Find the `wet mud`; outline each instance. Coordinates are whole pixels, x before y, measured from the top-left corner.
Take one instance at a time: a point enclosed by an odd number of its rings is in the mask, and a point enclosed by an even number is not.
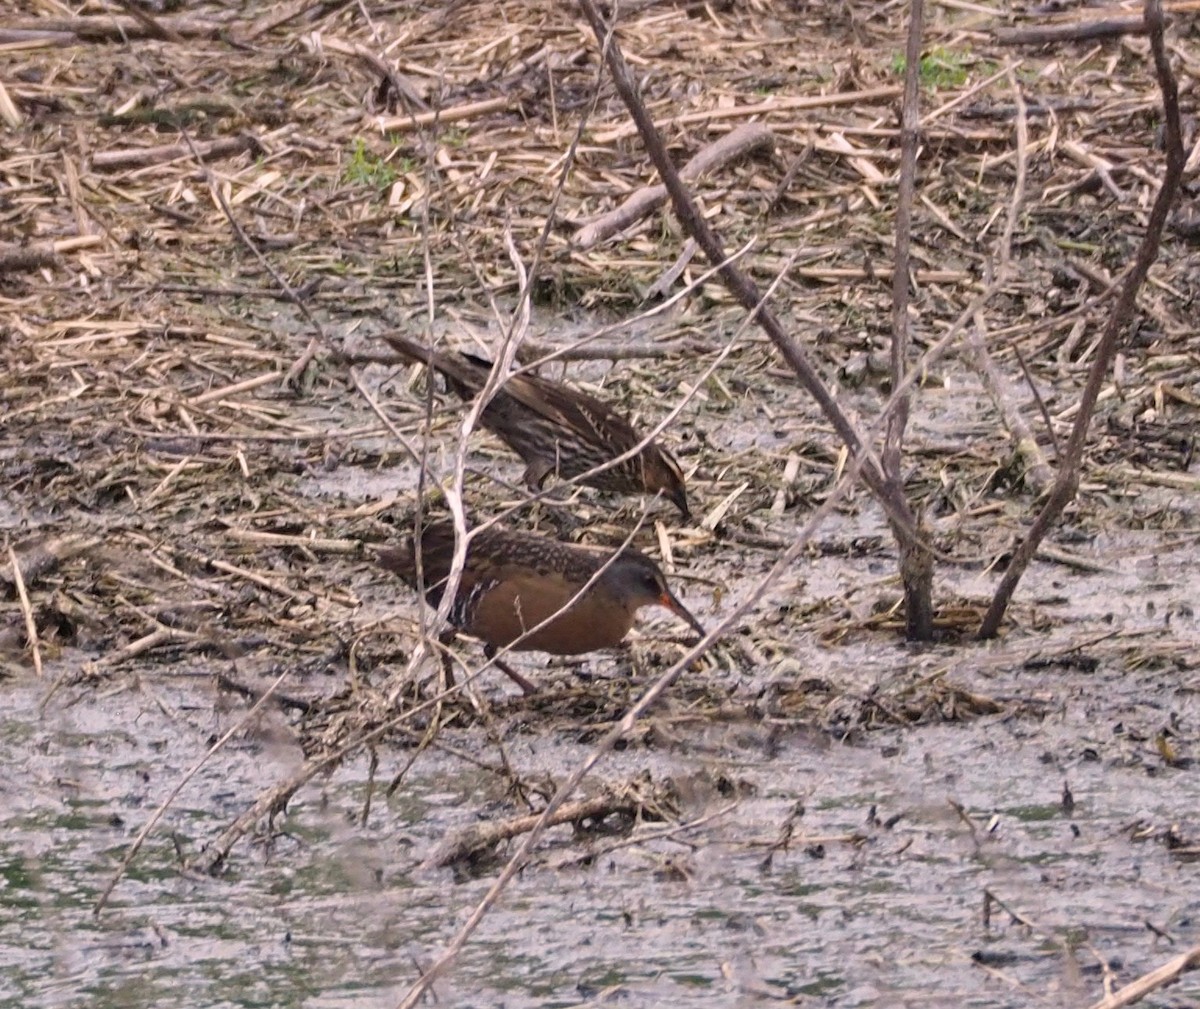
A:
[[[789,999],[839,1006],[1080,1004],[1107,970],[1128,979],[1200,939],[1200,889],[1194,886],[1197,788],[1191,753],[1199,681],[1186,650],[1154,652],[1169,613],[1172,638],[1195,626],[1180,594],[1192,553],[1150,554],[1150,538],[1123,535],[1126,575],[1043,571],[1029,591],[1066,595],[1061,626],[988,645],[960,644],[914,649],[879,631],[830,645],[802,636],[788,655],[804,669],[697,671],[649,720],[649,732],[605,760],[590,787],[643,774],[670,784],[678,805],[672,822],[552,830],[437,992],[441,1000],[464,1005],[688,1004],[730,1006]],[[490,883],[494,864],[465,873],[422,864],[450,832],[515,810],[503,778],[435,749],[423,755],[391,798],[376,792],[363,824],[369,767],[361,756],[300,791],[272,831],[241,843],[220,879],[181,870],[181,860],[234,818],[259,790],[303,762],[295,718],[276,711],[224,749],[182,790],[98,917],[91,910],[135,833],[207,746],[244,712],[246,702],[216,692],[205,664],[133,667],[105,686],[66,686],[39,712],[46,685],[18,675],[6,682],[1,738],[5,915],[0,931],[3,1005],[154,1005],[185,990],[203,1005],[392,1005],[416,966],[444,944]],[[586,723],[500,718],[508,758],[530,782],[558,778],[591,748]],[[494,764],[495,749],[477,728],[442,730],[446,745]],[[699,683],[740,700],[713,719],[692,715]],[[849,582],[845,563],[816,560],[811,581],[832,581]],[[577,686],[577,669],[546,670],[548,695]],[[1186,1005],[1200,990],[1187,978],[1156,1005]],[[384,778],[405,756],[394,748],[383,753]],[[502,683],[487,686],[503,710]]]

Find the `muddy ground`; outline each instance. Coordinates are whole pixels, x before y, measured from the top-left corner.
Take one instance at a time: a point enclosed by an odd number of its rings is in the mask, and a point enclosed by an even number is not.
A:
[[[636,543],[663,559],[689,606],[710,626],[750,592],[837,484],[840,445],[775,353],[695,260],[668,287],[673,304],[646,297],[685,241],[661,213],[588,251],[571,244],[574,226],[654,179],[622,105],[598,78],[594,38],[558,4],[298,5],[269,18],[214,3],[163,17],[177,39],[158,40],[128,19],[68,20],[41,4],[21,3],[22,29],[54,33],[12,39],[3,81],[21,116],[3,147],[0,214],[45,260],[0,274],[0,524],[24,574],[26,604],[7,558],[0,567],[0,1006],[392,1006],[438,955],[494,880],[513,844],[446,866],[431,864],[458,831],[534,811],[682,651],[686,640],[668,615],[647,615],[625,650],[570,662],[519,658],[542,691],[526,699],[493,671],[436,707],[436,666],[412,661],[423,625],[418,600],[372,565],[368,546],[403,536],[422,488],[432,506],[452,471],[460,410],[415,369],[369,358],[388,326],[491,353],[520,305],[508,246],[537,271],[527,345],[572,350],[545,370],[604,394],[647,425],[683,404],[662,438],[684,461],[696,520],[685,524],[662,503],[564,490],[573,539],[617,543],[641,521]],[[923,376],[906,444],[907,490],[937,543],[938,641],[905,644],[893,545],[877,505],[857,488],[816,531],[806,555],[588,776],[579,794],[640,811],[551,829],[434,992],[441,1005],[1086,1006],[1200,942],[1197,619],[1197,250],[1180,217],[1172,225],[1092,428],[1080,495],[1023,581],[999,640],[971,638],[1009,550],[1034,513],[1038,493],[975,357],[958,343]],[[914,323],[919,350],[930,345],[983,287],[1018,164],[1008,60],[1028,106],[1027,182],[1013,244],[1014,272],[982,311],[1007,407],[1022,414],[1053,465],[1120,271],[1133,257],[1161,169],[1155,88],[1142,37],[1067,43],[1052,51],[1001,46],[1002,5],[946,4],[929,13],[926,135],[915,230]],[[866,427],[884,396],[902,14],[897,4],[647,4],[627,13],[621,41],[681,162],[744,118],[769,124],[775,147],[723,168],[696,189],[730,249],[756,240],[743,265],[765,285],[798,248],[776,302],[844,406]],[[525,508],[519,464],[488,434],[469,438],[465,498],[476,516],[518,505],[511,523],[554,533],[554,507]],[[1185,21],[1170,36],[1186,114],[1194,115],[1195,34]],[[537,249],[574,129],[591,116],[539,259]],[[254,138],[242,147],[134,158],[130,152],[179,141],[181,125],[195,144]],[[292,780],[286,811],[229,831],[260,797]],[[1143,1004],[1194,1006],[1200,982],[1192,973]],[[368,52],[403,74],[389,99]],[[843,92],[856,100],[799,109],[791,99]],[[249,720],[250,705],[282,674],[277,695]],[[122,871],[132,841],[162,808],[141,849]]]

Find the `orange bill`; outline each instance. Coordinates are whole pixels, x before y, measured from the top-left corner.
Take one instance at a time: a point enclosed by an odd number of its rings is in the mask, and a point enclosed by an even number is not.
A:
[[[662,606],[670,610],[686,622],[703,637],[706,633],[704,628],[693,614],[684,606],[680,600],[668,591],[662,594],[658,600]]]

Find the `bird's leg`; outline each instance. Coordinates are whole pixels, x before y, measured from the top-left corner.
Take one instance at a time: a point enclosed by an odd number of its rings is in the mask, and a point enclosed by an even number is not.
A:
[[[534,526],[543,503],[546,507],[546,519],[553,527],[558,538],[567,539],[580,528],[581,522],[572,516],[564,502],[545,496],[534,507]],[[525,484],[531,491],[540,491],[551,474],[557,472],[557,467],[544,459],[536,459],[528,463],[523,478]]]
[[[521,689],[526,696],[537,693],[538,689],[532,682],[519,673],[502,660],[495,657],[496,649],[491,645],[486,645],[484,651],[485,657],[490,660]]]
[[[444,681],[442,685],[442,690],[450,690],[456,685],[452,666],[452,661],[448,646],[455,640],[457,633],[453,628],[448,628],[439,635],[438,640],[440,646],[439,651],[442,667]]]
[[[555,471],[556,466],[544,459],[536,459],[527,463],[523,478],[525,485],[531,490],[536,491],[541,490],[550,474]]]

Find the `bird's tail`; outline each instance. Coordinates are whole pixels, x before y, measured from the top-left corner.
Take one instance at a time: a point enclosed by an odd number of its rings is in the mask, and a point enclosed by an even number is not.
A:
[[[401,357],[410,362],[425,364],[442,374],[456,394],[465,399],[473,398],[482,387],[490,366],[483,368],[467,355],[443,352],[398,333],[387,333],[380,335]]]

